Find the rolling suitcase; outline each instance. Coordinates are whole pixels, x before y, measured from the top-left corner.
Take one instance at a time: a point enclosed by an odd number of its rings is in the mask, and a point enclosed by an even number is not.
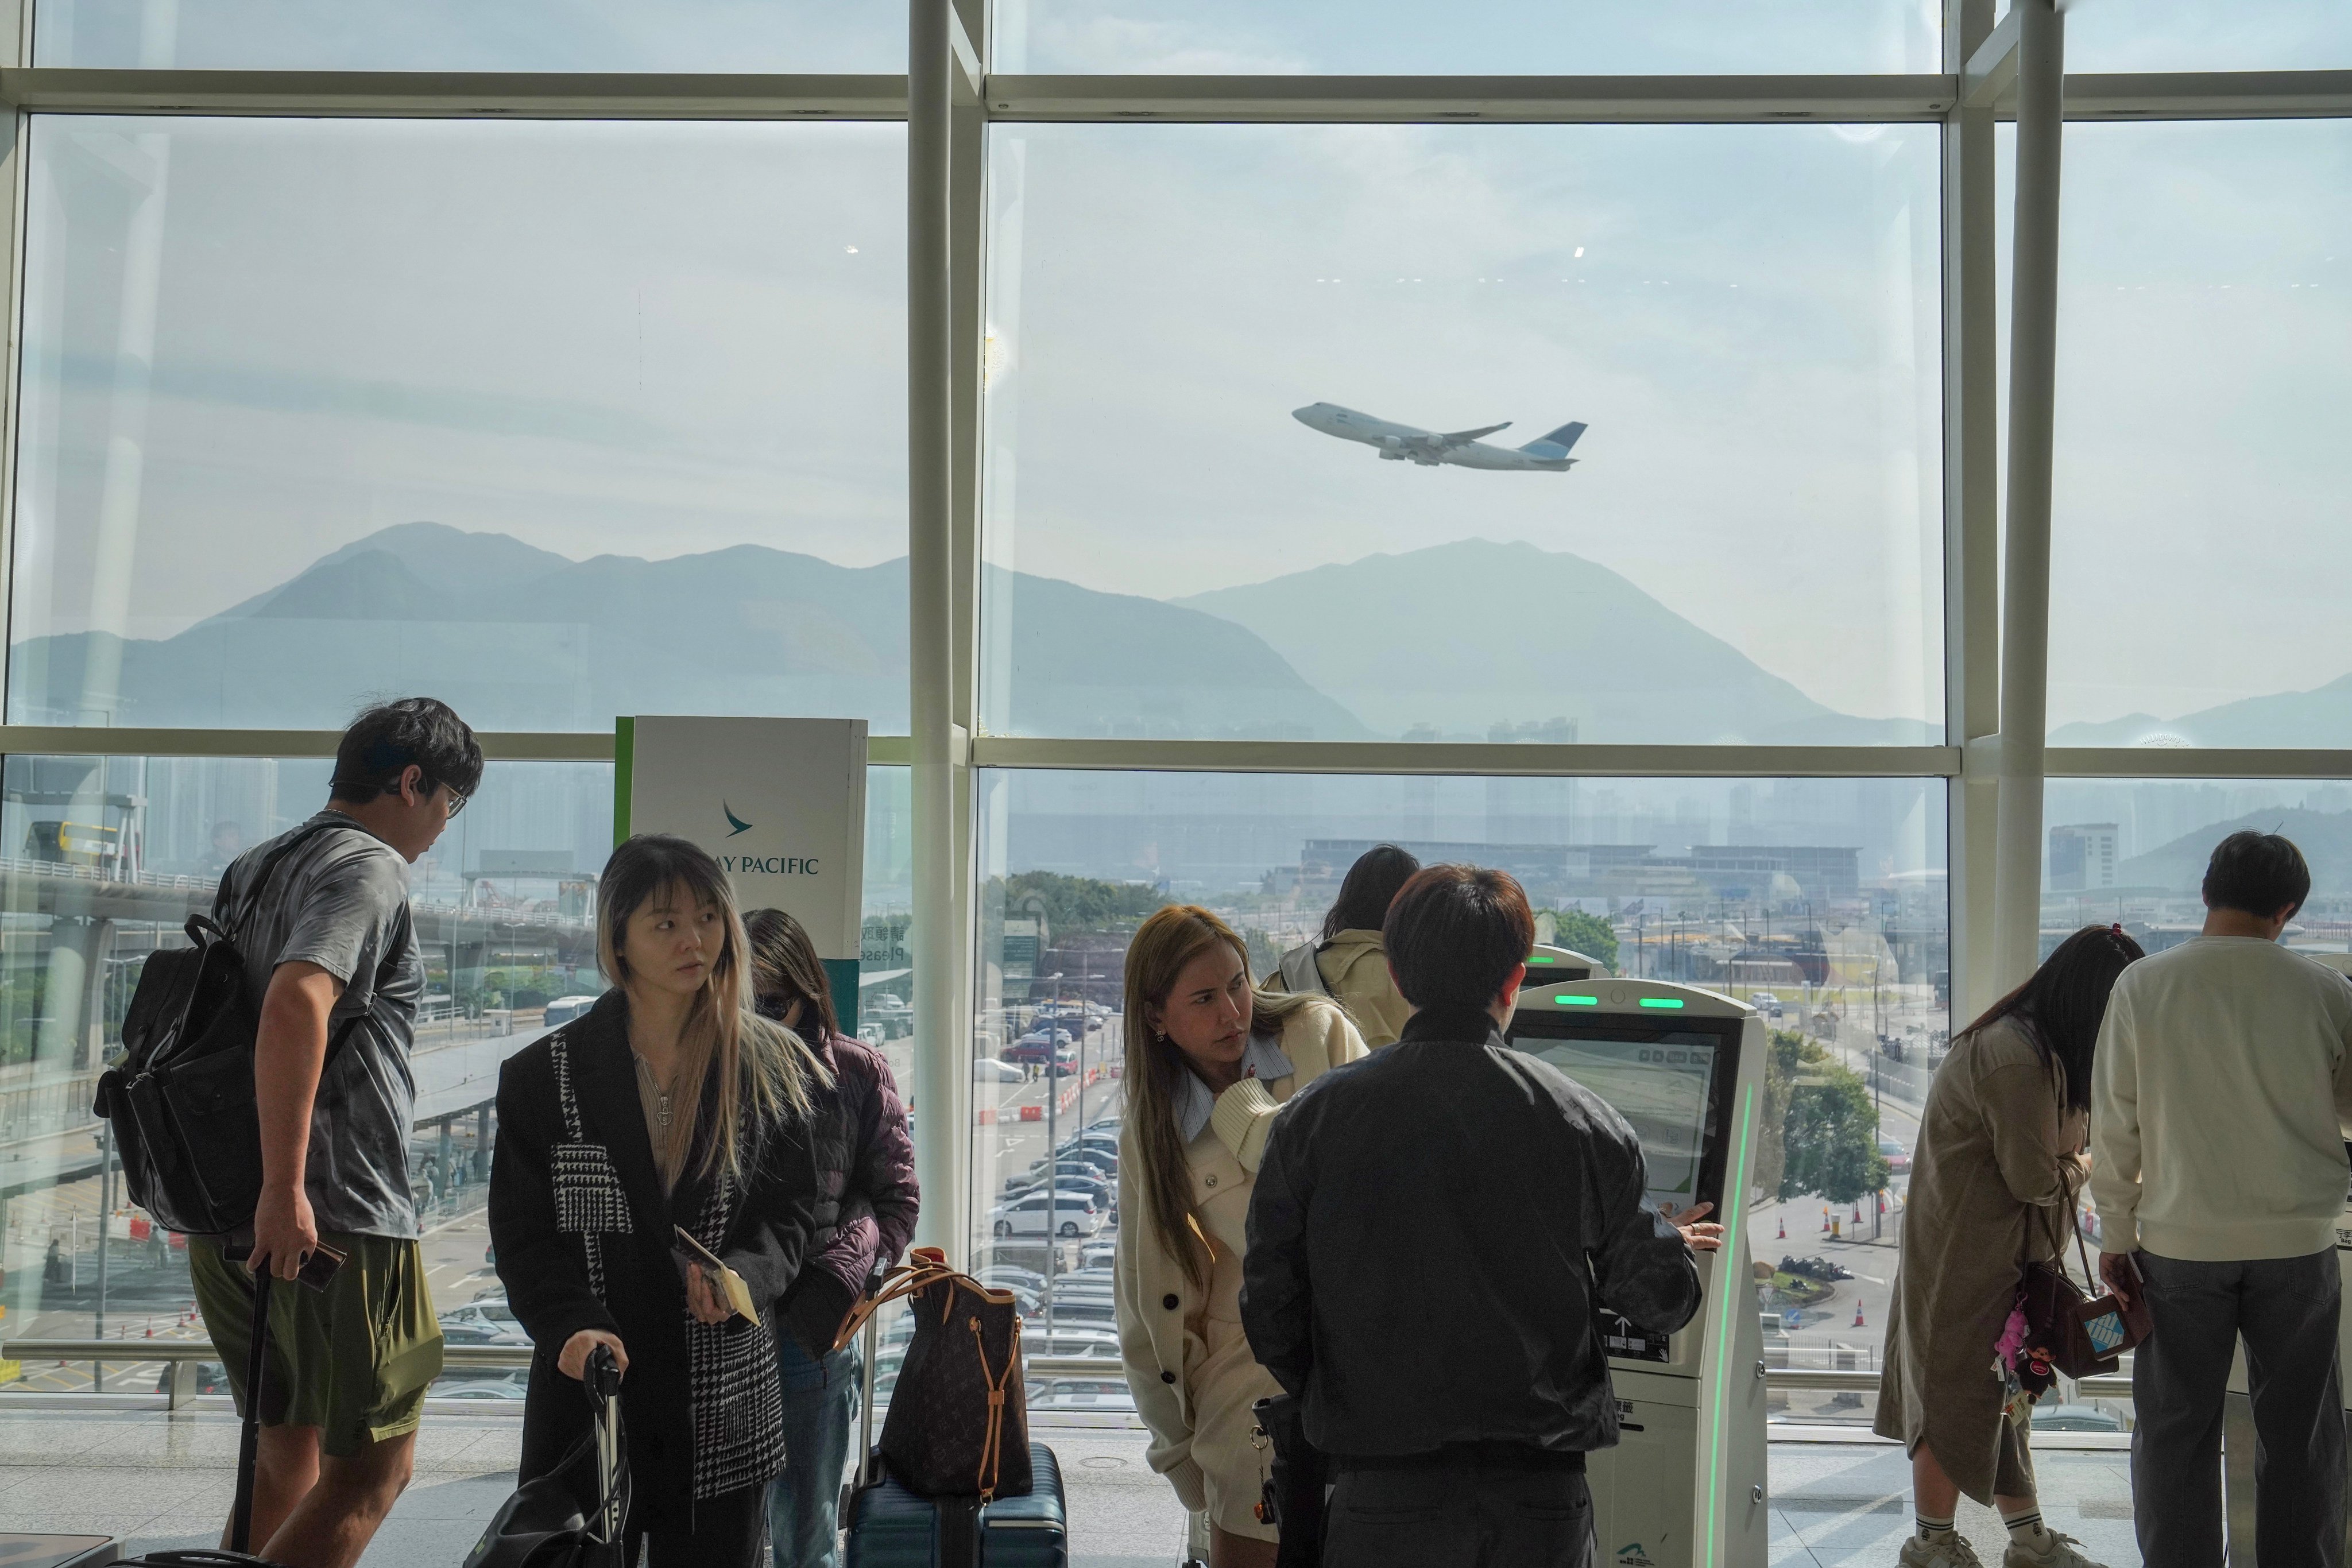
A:
[[[266,1271],[257,1276],[247,1363],[246,1410],[241,1426],[238,1464],[229,1536],[232,1548],[167,1549],[121,1561],[117,1568],[271,1568],[268,1561],[249,1551],[263,1376],[266,1373],[271,1275]]]
[[[873,1415],[878,1357],[878,1314],[866,1322],[859,1478],[846,1489],[841,1511],[846,1534],[845,1568],[1068,1568],[1066,1506],[1057,1460],[1049,1447],[1033,1441],[1030,1446],[1033,1484],[1029,1493],[983,1502],[977,1497],[926,1497],[913,1492],[891,1477],[873,1444]]]

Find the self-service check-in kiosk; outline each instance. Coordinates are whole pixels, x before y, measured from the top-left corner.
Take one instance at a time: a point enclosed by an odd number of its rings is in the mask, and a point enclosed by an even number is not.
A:
[[[1663,982],[1609,977],[1588,959],[1550,948],[1535,954],[1507,1039],[1516,1048],[1548,1061],[1608,1103],[1631,1124],[1644,1146],[1650,1205],[1682,1210],[1706,1201],[1727,1230],[1722,1250],[1698,1255],[1703,1304],[1685,1328],[1665,1336],[1648,1334],[1602,1307],[1600,1324],[1621,1417],[1620,1445],[1591,1455],[1587,1475],[1595,1505],[1596,1568],[1760,1568],[1767,1551],[1765,1406],[1762,1346],[1745,1230],[1761,1109],[1766,1031],[1755,1009],[1711,991]]]

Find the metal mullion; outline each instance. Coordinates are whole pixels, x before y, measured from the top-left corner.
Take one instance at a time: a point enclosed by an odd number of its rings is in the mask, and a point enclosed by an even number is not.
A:
[[[2090,73],[2067,76],[2064,85],[2064,115],[2068,120],[2302,118],[2352,117],[2352,70],[2154,73]]]
[[[1958,747],[1820,747],[1090,739],[976,737],[971,743],[971,763],[976,768],[1139,771],[1518,777],[1896,778],[1956,777],[1961,769]]]
[[[2195,779],[2201,780],[2352,779],[2352,749],[2269,747],[2049,747],[2045,751],[2044,777],[2051,779]]]
[[[985,85],[990,119],[1013,121],[1103,120],[1318,122],[1518,122],[1868,121],[1940,120],[1955,97],[1958,78],[1946,73],[1900,76],[1545,76],[1539,77],[991,75]]]
[[[297,759],[333,757],[341,732],[331,729],[262,729],[0,725],[0,754]],[[611,761],[614,756],[614,736],[608,731],[477,731],[486,758],[498,761]],[[868,766],[905,766],[910,761],[910,744],[906,737],[870,737],[867,745]]]
[[[1945,619],[1948,735],[1962,745],[1999,729],[1999,534],[1993,114],[1988,108],[1957,104],[1944,127],[1942,221],[1945,430]],[[1966,1019],[1981,1011],[1994,998],[1996,784],[1985,771],[1967,766],[1951,783],[1948,800],[1948,909],[1954,1012]],[[1994,34],[1991,0],[1948,0],[1946,35],[1950,59],[1980,60]]]
[[[78,113],[634,120],[904,120],[907,112],[907,79],[901,75],[146,69],[47,68],[0,68],[0,99],[29,111]]]

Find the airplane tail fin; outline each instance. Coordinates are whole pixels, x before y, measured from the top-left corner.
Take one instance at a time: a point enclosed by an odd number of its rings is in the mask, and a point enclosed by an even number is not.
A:
[[[1558,450],[1544,453],[1539,455],[1563,455],[1573,447],[1589,426],[1583,422],[1570,422],[1521,447],[1521,451],[1533,453],[1538,447],[1553,448]]]

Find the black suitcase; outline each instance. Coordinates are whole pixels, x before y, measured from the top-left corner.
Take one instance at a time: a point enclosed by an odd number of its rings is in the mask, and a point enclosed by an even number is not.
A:
[[[859,1479],[847,1489],[841,1512],[847,1539],[844,1568],[1068,1568],[1066,1501],[1055,1455],[1042,1442],[1030,1444],[1033,1486],[1027,1494],[982,1501],[977,1497],[926,1497],[911,1491],[889,1475],[871,1439],[878,1353],[878,1313],[866,1324]]]

